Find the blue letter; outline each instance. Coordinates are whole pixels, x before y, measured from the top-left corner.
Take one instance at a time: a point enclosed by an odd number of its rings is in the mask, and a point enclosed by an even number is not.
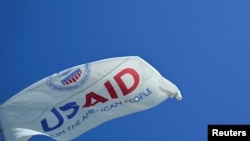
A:
[[[67,115],[67,118],[70,119],[74,117],[76,115],[79,108],[79,106],[75,103],[77,102],[70,102],[72,103],[68,103],[61,107],[59,108],[63,111],[68,111],[69,109],[73,109],[72,113],[69,115]]]
[[[49,127],[46,119],[43,119],[41,122],[43,129],[45,132],[51,131],[57,128],[58,128],[63,124],[64,120],[63,118],[58,111],[54,108],[50,111],[57,117],[57,118],[59,122],[58,123],[58,124],[53,127]]]

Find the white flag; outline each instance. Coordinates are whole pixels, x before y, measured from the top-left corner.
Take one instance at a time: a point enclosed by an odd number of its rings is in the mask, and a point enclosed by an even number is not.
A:
[[[156,106],[168,98],[176,97],[180,101],[182,98],[179,89],[172,83],[166,79],[155,69],[141,58],[136,56],[130,56],[126,57],[120,57],[107,59],[89,63],[73,67],[47,77],[33,84],[20,92],[8,100],[0,106],[0,119],[3,131],[6,141],[27,141],[32,135],[46,135],[56,140],[65,141],[71,140],[77,137],[87,131],[109,120],[147,109]]]

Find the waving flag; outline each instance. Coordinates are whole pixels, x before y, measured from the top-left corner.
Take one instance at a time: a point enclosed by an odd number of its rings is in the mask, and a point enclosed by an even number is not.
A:
[[[62,71],[47,77],[33,84],[20,92],[8,100],[0,106],[0,121],[6,141],[27,141],[32,135],[45,135],[57,140],[65,141],[74,139],[89,130],[109,120],[119,117],[151,108],[161,103],[170,97],[175,97],[180,101],[182,98],[179,89],[172,83],[166,79],[155,69],[141,58],[136,56],[129,56],[127,57],[120,57],[107,59],[76,66]]]

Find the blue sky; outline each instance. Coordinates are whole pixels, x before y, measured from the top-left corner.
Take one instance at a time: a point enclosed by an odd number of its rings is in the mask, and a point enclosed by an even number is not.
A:
[[[245,0],[188,0],[130,0],[122,1],[118,0],[72,1],[45,0],[39,1],[28,0],[18,1],[0,0],[0,63],[1,67],[0,92],[0,104],[23,89],[37,81],[54,73],[73,66],[111,57],[138,55],[150,63],[164,76],[176,84],[182,92],[183,100],[179,102],[174,99],[170,99],[151,109],[106,122],[75,139],[75,141],[89,140],[94,141],[98,140],[121,141],[136,141],[140,140],[149,141],[177,141],[190,140],[199,141],[207,139],[207,124],[249,124],[250,115],[248,111],[250,105],[249,96],[250,67],[249,63],[250,57],[250,16],[249,1]],[[49,137],[35,136],[30,141],[53,141]]]

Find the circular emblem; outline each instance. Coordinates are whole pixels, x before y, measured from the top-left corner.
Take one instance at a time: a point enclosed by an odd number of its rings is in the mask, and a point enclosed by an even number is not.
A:
[[[74,67],[63,71],[55,75],[50,76],[47,80],[47,85],[50,89],[58,91],[71,91],[79,88],[85,84],[88,80],[90,76],[90,64],[85,64],[79,67]]]

